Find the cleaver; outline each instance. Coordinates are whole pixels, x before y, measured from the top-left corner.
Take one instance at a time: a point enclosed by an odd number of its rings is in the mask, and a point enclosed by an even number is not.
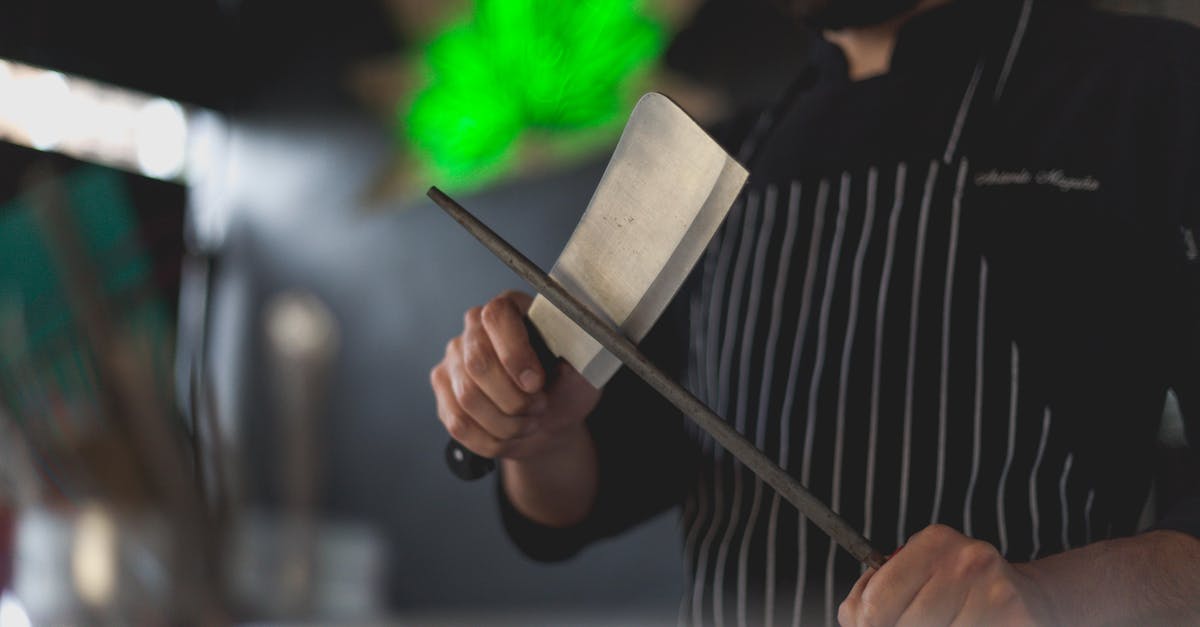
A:
[[[747,170],[720,147],[690,116],[666,96],[651,91],[638,101],[584,214],[549,274],[567,291],[633,343],[638,343],[656,322],[691,271],[719,227],[749,176]],[[591,385],[600,389],[619,370],[621,362],[539,293],[526,315],[531,340],[548,377],[554,375],[556,359],[563,359],[583,375]],[[473,454],[452,439],[446,449],[446,461],[457,476],[470,481],[484,476],[494,468],[493,461]]]

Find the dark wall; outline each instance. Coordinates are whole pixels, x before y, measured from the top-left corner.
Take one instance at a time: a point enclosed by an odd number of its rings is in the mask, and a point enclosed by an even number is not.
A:
[[[241,123],[232,131],[240,137],[223,156],[255,175],[218,182],[232,197],[233,221],[221,255],[213,302],[211,361],[221,417],[243,429],[251,501],[270,505],[278,470],[276,417],[260,326],[263,304],[280,290],[312,291],[330,306],[340,324],[342,346],[331,383],[322,441],[326,475],[321,488],[322,508],[329,517],[372,524],[389,542],[388,599],[398,611],[458,612],[471,608],[500,612],[577,608],[633,611],[637,617],[672,617],[680,588],[679,539],[672,513],[622,538],[597,546],[567,564],[547,566],[529,562],[505,539],[496,513],[494,481],[466,484],[450,476],[441,457],[446,435],[437,418],[427,372],[442,356],[446,341],[461,330],[462,312],[505,289],[525,286],[438,209],[418,196],[367,208],[360,194],[390,158],[386,139],[370,121],[324,117],[319,124],[277,119]],[[573,228],[603,170],[602,160],[553,175],[507,184],[459,200],[544,267],[548,268]],[[279,189],[256,189],[261,180],[273,180]]]
[[[398,50],[399,44],[379,3],[374,0],[345,0],[334,3],[311,0],[107,0],[101,3],[84,0],[7,0],[0,4],[0,56],[75,74],[203,106],[225,110],[245,109],[283,85],[303,85],[307,94],[323,92],[337,84],[337,75],[345,61],[365,55]]]

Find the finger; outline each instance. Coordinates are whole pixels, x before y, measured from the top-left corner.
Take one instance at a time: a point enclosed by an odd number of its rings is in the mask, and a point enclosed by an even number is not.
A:
[[[862,574],[855,584],[847,598],[861,598],[862,593],[873,577],[878,571],[873,568],[868,568],[866,572]]]
[[[504,443],[505,448],[504,457],[508,459],[520,459],[543,452],[554,446],[556,436],[547,429],[540,427],[528,435],[509,440]]]
[[[536,423],[524,415],[510,415],[502,411],[471,378],[459,364],[448,368],[453,395],[458,406],[476,423],[496,439],[503,441],[528,435],[536,428]],[[536,401],[544,405],[545,400]]]
[[[933,575],[935,565],[949,543],[956,542],[959,536],[947,527],[935,525],[913,536],[902,551],[898,552],[881,567],[863,590],[860,615],[867,624],[878,625],[890,625],[896,622]]]
[[[511,297],[500,296],[487,303],[481,311],[482,323],[500,362],[512,381],[516,383],[520,389],[527,393],[533,393],[540,390],[545,381],[545,374],[530,343],[530,339],[524,325],[523,314]]]
[[[899,627],[945,626],[950,624],[960,612],[964,605],[971,582],[948,574],[946,576],[936,575],[927,582],[916,595],[908,607],[896,622]]]
[[[873,568],[865,571],[860,577],[839,607],[838,614],[838,621],[844,627],[850,627],[859,624],[859,615],[861,611],[862,603],[862,593],[874,575],[877,571]]]
[[[990,624],[1002,625],[1035,623],[1030,607],[1026,605],[1012,579],[1010,568],[993,546],[980,542],[975,545],[972,551],[965,554],[961,567],[967,574],[963,575],[974,582],[967,594],[952,624],[961,625]]]
[[[503,441],[528,434],[532,429],[519,416],[507,414],[497,406],[475,382],[467,372],[467,368],[464,364],[463,335],[450,340],[442,367],[450,384],[450,388],[458,406],[481,427],[496,439]],[[539,393],[530,402],[524,403],[532,409],[540,409],[545,407],[546,401],[543,394]]]
[[[544,423],[547,428],[555,429],[574,425],[592,412],[600,398],[601,391],[592,387],[585,378],[564,360],[559,364],[554,383],[546,392],[549,403],[544,414]]]
[[[438,417],[451,437],[468,449],[481,456],[492,458],[499,457],[503,450],[502,443],[476,424],[456,402],[448,375],[443,365],[432,370],[431,381],[435,394]]]
[[[1032,617],[1028,613],[1014,611],[1015,592],[1010,588],[1003,586],[998,582],[992,582],[981,586],[974,587],[968,594],[951,624],[964,626],[985,625],[1011,625],[1034,624]]]
[[[511,301],[515,304],[522,315],[527,313],[534,299],[530,294],[515,290],[509,290],[502,293],[500,296]]]
[[[477,386],[503,414],[512,415],[524,414],[531,411],[534,397],[521,390],[503,366],[493,346],[493,341],[483,326],[481,308],[473,308],[465,315],[465,328],[462,337],[462,357],[466,372]],[[472,411],[472,416],[480,417]],[[472,407],[464,406],[470,411]]]

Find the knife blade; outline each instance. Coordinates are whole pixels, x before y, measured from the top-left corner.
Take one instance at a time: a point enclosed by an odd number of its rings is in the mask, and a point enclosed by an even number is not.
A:
[[[661,315],[719,227],[748,177],[748,172],[679,107],[664,95],[650,92],[638,102],[589,206],[549,275],[573,295],[609,320],[635,343],[641,340]],[[620,362],[539,293],[527,314],[552,352],[567,361],[596,388],[602,387],[620,367]]]
[[[748,178],[748,172],[675,103],[659,92],[644,94],[635,107],[586,210],[549,275],[635,343],[641,340],[661,315],[709,243]],[[584,376],[593,387],[600,388],[619,370],[621,362],[539,293],[526,315],[534,331],[529,334],[548,377],[555,373],[555,358],[562,358]],[[451,440],[445,451],[447,463],[457,476],[469,480],[485,476],[495,465]]]

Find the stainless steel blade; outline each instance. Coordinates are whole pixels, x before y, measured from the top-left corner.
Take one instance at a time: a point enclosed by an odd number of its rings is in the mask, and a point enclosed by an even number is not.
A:
[[[640,341],[663,312],[717,230],[749,174],[671,100],[659,93],[648,93],[637,104],[587,210],[549,274],[570,293],[606,318],[634,343]],[[604,386],[622,363],[541,295],[537,296],[528,314],[552,351],[570,363],[595,387]]]

